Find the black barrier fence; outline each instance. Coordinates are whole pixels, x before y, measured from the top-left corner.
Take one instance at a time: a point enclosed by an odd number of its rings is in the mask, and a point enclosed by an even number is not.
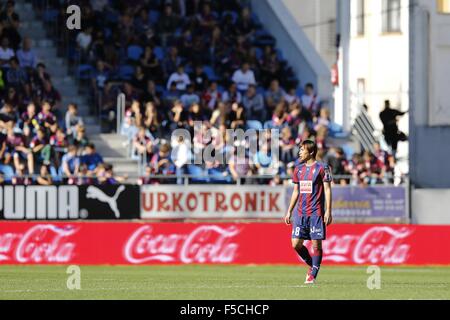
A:
[[[60,220],[83,219],[97,220],[140,219],[140,187],[135,185],[110,185],[106,186],[90,185],[83,186],[67,185],[59,186],[0,186],[0,219],[9,220]]]

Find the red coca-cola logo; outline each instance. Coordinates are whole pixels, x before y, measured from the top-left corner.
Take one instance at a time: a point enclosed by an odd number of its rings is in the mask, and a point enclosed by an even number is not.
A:
[[[323,243],[324,261],[330,261],[339,263],[374,264],[380,263],[387,264],[400,264],[406,262],[411,248],[410,244],[403,243],[413,232],[412,228],[404,227],[397,229],[386,226],[378,226],[367,229],[363,234],[355,234],[333,235],[329,237]]]
[[[134,264],[138,264],[151,261],[193,263],[230,263],[235,260],[239,246],[237,242],[232,242],[233,238],[241,232],[236,226],[224,228],[214,225],[206,225],[198,227],[188,234],[154,234],[152,226],[146,225],[136,230],[129,238],[124,247],[124,256],[127,261]]]
[[[23,233],[7,233],[0,235],[0,261],[12,261],[22,263],[65,263],[71,261],[74,255],[75,243],[70,241],[69,237],[76,233],[77,229],[73,226],[68,225],[61,227],[49,224],[39,224],[32,227]]]

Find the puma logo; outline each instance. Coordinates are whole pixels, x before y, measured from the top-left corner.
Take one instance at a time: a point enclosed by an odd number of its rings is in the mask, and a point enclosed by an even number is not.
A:
[[[90,199],[95,199],[108,204],[111,209],[114,213],[116,217],[116,218],[120,218],[120,213],[117,206],[117,200],[121,192],[123,192],[126,186],[120,185],[116,191],[115,195],[111,197],[107,195],[101,190],[94,186],[90,186],[87,188],[87,192],[86,197]]]

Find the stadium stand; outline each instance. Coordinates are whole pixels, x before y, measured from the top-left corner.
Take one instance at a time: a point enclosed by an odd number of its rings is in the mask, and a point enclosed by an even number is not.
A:
[[[312,84],[301,85],[276,44],[276,39],[266,31],[246,1],[202,1],[196,0],[174,1],[151,0],[143,1],[78,1],[82,11],[82,30],[76,31],[51,26],[64,23],[68,1],[37,2],[31,1],[59,49],[89,100],[89,116],[98,116],[104,133],[118,133],[124,136],[128,147],[127,156],[143,162],[138,183],[183,183],[180,179],[165,180],[151,176],[192,174],[202,176],[191,181],[198,183],[233,183],[240,179],[236,172],[245,173],[245,182],[279,184],[289,182],[280,178],[290,175],[298,150],[297,144],[304,139],[314,139],[319,145],[319,159],[331,164],[334,174],[350,177],[338,179],[338,183],[378,184],[387,182],[396,160],[376,145],[374,153],[354,154],[332,141],[346,135],[339,126],[331,121],[327,101],[320,101]],[[84,183],[114,183],[135,180],[113,174],[113,164],[106,164],[86,135],[85,125],[75,102],[67,108],[61,105],[62,99],[43,63],[39,63],[28,38],[22,40],[17,28],[20,17],[14,10],[14,1],[8,1],[0,16],[1,32],[0,62],[2,75],[0,82],[2,105],[0,126],[3,132],[0,136],[0,170],[3,182],[15,184]],[[171,132],[182,127],[192,133],[192,143],[200,152],[212,144],[216,154],[226,154],[228,137],[224,129],[280,129],[281,163],[272,168],[261,164],[273,155],[261,151],[248,155],[249,163],[241,166],[207,162],[202,166],[187,165],[187,159],[195,155],[180,155],[181,142],[172,140]],[[194,135],[194,121],[203,121],[213,133],[212,139]],[[118,93],[125,93],[125,116],[118,129],[116,101]],[[270,172],[276,176],[261,180],[260,175]],[[176,149],[179,158],[168,156]]]

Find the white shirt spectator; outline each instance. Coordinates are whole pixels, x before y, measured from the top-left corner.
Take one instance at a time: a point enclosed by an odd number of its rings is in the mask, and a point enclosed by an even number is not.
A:
[[[292,95],[288,94],[290,93],[286,93],[284,97],[285,101],[289,104],[291,104],[295,102],[300,102],[300,99],[296,94]]]
[[[15,56],[14,52],[11,48],[7,48],[5,49],[2,47],[0,47],[0,60],[9,60],[11,58]]]
[[[90,44],[91,44],[92,38],[93,37],[89,34],[84,32],[81,32],[77,35],[76,40],[77,44],[83,49],[86,50],[88,49]]]
[[[319,104],[319,99],[316,94],[312,95],[309,95],[303,94],[301,97],[302,106],[306,108],[307,110],[317,112],[317,111]]]
[[[245,73],[241,70],[243,69],[239,69],[234,72],[234,73],[232,77],[232,81],[236,83],[238,90],[242,91],[246,91],[248,88],[250,84],[252,84],[256,85],[256,82],[255,77],[253,71],[249,69]]]
[[[194,93],[186,93],[182,95],[180,99],[184,107],[187,108],[191,106],[192,104],[196,103],[200,103],[200,99],[198,95]]]
[[[170,89],[172,82],[175,82],[176,84],[176,88],[181,91],[185,91],[188,84],[189,85],[191,83],[189,77],[186,73],[179,74],[178,72],[174,72],[169,78],[167,85],[167,89]]]

